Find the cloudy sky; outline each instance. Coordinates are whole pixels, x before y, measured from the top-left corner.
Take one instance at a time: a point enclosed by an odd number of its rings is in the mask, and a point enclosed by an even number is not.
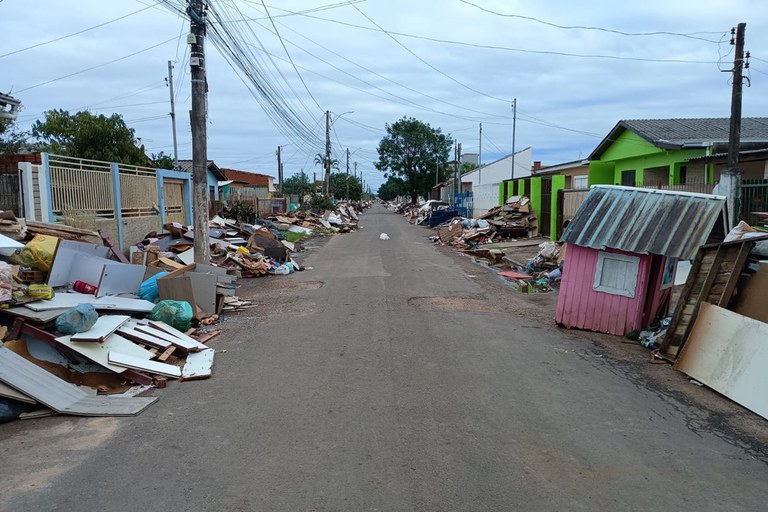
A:
[[[550,165],[586,157],[619,119],[730,116],[730,73],[733,57],[729,30],[739,22],[746,22],[746,48],[753,54],[743,101],[743,116],[768,116],[768,13],[763,0],[587,1],[556,0],[541,2],[506,0],[281,0],[209,0],[218,15],[211,32],[236,41],[247,72],[230,66],[231,57],[210,38],[207,43],[209,92],[208,154],[219,166],[276,174],[275,148],[283,144],[286,174],[321,171],[311,161],[324,148],[324,110],[333,112],[332,151],[343,167],[346,147],[374,191],[385,180],[372,166],[386,125],[408,115],[429,123],[461,141],[464,152],[479,151],[479,123],[483,123],[482,160],[487,163],[512,151],[512,98],[518,99],[516,149],[532,146],[534,159]],[[189,61],[186,36],[190,28],[182,16],[156,0],[0,0],[0,89],[24,102],[19,124],[26,129],[49,108],[122,114],[150,153],[173,153],[166,62],[173,61],[180,158],[191,158]],[[270,90],[270,100],[260,95],[249,75]]]

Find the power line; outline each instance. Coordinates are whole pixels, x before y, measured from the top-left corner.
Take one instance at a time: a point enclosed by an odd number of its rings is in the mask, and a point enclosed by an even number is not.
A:
[[[515,14],[511,14],[503,13],[489,9],[466,0],[459,0],[463,3],[474,7],[482,11],[502,17],[522,19],[527,20],[560,29],[573,30],[586,30],[599,31],[626,36],[675,36],[704,41],[717,44],[717,41],[696,36],[699,34],[719,34],[722,32],[707,32],[683,33],[665,31],[643,32],[628,32],[595,26],[571,26],[561,25],[539,19],[534,17]]]
[[[55,42],[77,35],[96,29],[121,20],[139,13],[154,7],[154,4],[111,20],[62,36],[43,42],[19,49],[0,55],[0,58],[2,58],[45,45]]]
[[[146,48],[107,62],[81,70],[62,76],[42,82],[22,89],[16,92],[19,93],[39,87],[64,79],[96,69],[106,66],[113,63],[118,62],[148,51],[168,43],[177,38],[175,36],[171,38]]]

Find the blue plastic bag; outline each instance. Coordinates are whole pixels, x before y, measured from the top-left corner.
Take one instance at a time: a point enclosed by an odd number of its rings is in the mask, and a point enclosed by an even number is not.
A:
[[[180,331],[185,332],[190,329],[193,312],[191,305],[187,301],[164,300],[158,303],[149,314],[149,319],[157,321],[162,321]]]
[[[156,301],[159,297],[158,285],[157,284],[157,279],[168,274],[170,272],[163,271],[142,282],[138,291],[138,296],[142,299],[152,302]]]
[[[59,332],[66,335],[70,335],[87,331],[95,324],[98,319],[98,314],[93,305],[88,303],[78,305],[59,316],[56,320],[56,327]]]

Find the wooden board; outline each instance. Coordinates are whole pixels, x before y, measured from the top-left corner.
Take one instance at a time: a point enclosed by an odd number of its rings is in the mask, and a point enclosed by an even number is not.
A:
[[[95,295],[97,298],[107,295],[115,295],[125,293],[129,293],[133,294],[137,293],[143,280],[146,269],[146,265],[135,265],[116,262],[104,264],[101,276],[98,282],[98,287]]]
[[[0,310],[0,312],[23,318],[29,321],[40,323],[46,323],[54,320],[63,313],[67,311],[68,308],[54,309],[43,311],[34,311],[31,309],[24,306],[18,306]]]
[[[60,293],[55,295],[52,299],[39,301],[26,304],[23,306],[36,312],[60,309],[70,309],[80,304],[91,303],[95,302],[95,296],[76,293]]]
[[[140,332],[165,340],[170,343],[185,351],[198,351],[202,349],[196,344],[190,343],[167,332],[156,328],[150,325],[137,325],[136,328]]]
[[[10,398],[11,399],[26,403],[30,403],[32,404],[37,403],[35,400],[25,394],[18,391],[4,383],[0,381],[0,397]]]
[[[170,342],[164,339],[136,330],[136,324],[131,324],[122,326],[118,330],[119,334],[138,343],[144,343],[151,346],[162,349],[166,349],[172,345]]]
[[[0,380],[17,390],[59,413],[86,416],[134,416],[156,401],[156,397],[131,397],[88,395],[76,386],[57,377],[4,347],[0,347]]]
[[[71,341],[70,336],[55,337],[55,341],[73,350],[88,359],[117,373],[122,373],[125,371],[124,367],[113,365],[109,363],[108,352],[114,350],[127,354],[133,357],[149,360],[152,356],[149,351],[141,348],[131,341],[117,334],[112,334],[102,343],[80,342],[75,342]]]
[[[74,342],[102,342],[109,336],[115,332],[118,328],[130,319],[130,317],[121,315],[107,315],[99,317],[97,321],[91,329],[84,332],[71,335],[70,340]]]
[[[159,330],[163,331],[180,340],[186,344],[186,346],[193,350],[204,350],[208,348],[206,345],[165,323],[161,321],[150,320],[149,325]]]
[[[152,361],[124,354],[117,352],[109,351],[109,362],[114,365],[143,371],[164,376],[177,378],[181,377],[181,368],[167,363]]]
[[[681,371],[768,420],[768,396],[765,392],[768,387],[768,324],[738,314],[705,302],[701,304],[699,312],[689,337],[678,358],[674,368]]]
[[[113,310],[131,312],[138,312],[147,313],[151,312],[155,305],[154,303],[146,300],[123,297],[106,296],[95,299],[92,303],[97,310]]]
[[[190,353],[187,357],[184,367],[182,369],[181,377],[185,380],[202,379],[211,377],[215,351],[214,349],[209,348],[195,353]]]
[[[96,285],[100,278],[103,265],[114,261],[108,258],[109,248],[92,244],[62,239],[58,242],[47,283],[53,287],[64,286],[77,280]]]

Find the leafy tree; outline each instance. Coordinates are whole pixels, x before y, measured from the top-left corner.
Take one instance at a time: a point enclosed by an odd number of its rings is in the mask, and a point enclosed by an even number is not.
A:
[[[349,181],[349,197],[351,201],[358,201],[361,199],[363,190],[361,181],[358,177],[340,172],[333,174],[331,182],[332,186],[332,195],[338,199],[346,199],[347,195],[347,181]]]
[[[313,164],[321,167],[325,170],[325,155],[321,153],[317,153],[314,158]],[[337,159],[330,158],[330,168],[337,170],[339,169],[339,164]]]
[[[109,117],[102,115],[96,115],[83,111],[72,114],[64,110],[51,110],[45,113],[45,121],[37,121],[32,128],[32,135],[48,145],[52,152],[74,157],[139,165],[147,165],[147,159],[143,146],[139,146],[135,135],[135,131],[127,126],[121,115],[113,114]]]
[[[174,159],[171,155],[165,154],[162,150],[159,153],[151,155],[151,159],[154,163],[155,167],[159,169],[167,169],[171,170],[175,169]]]
[[[29,132],[26,132],[19,129],[15,122],[10,120],[0,119],[0,154],[12,154],[17,153],[23,148],[27,146],[27,142],[30,135]]]
[[[302,171],[302,172],[284,179],[283,184],[283,193],[286,194],[297,195],[302,196],[308,193],[313,189],[308,176]]]
[[[395,177],[402,177],[412,201],[417,201],[420,195],[428,195],[436,180],[437,165],[444,166],[448,159],[450,149],[453,143],[452,139],[441,132],[440,128],[433,128],[428,124],[413,118],[404,117],[391,125],[386,125],[387,134],[381,140],[378,147],[379,161],[374,165],[381,171],[392,173]]]
[[[474,170],[478,168],[478,165],[474,163],[470,162],[463,162],[460,167],[460,171],[461,175],[463,175]]]
[[[406,183],[400,178],[390,176],[387,181],[379,187],[377,196],[385,201],[390,201],[401,195],[405,195],[407,191]]]

